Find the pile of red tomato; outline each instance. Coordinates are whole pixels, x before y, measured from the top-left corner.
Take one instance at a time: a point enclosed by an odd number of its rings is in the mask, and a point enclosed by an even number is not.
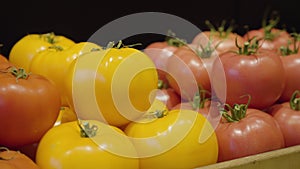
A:
[[[0,134],[0,168],[7,169],[24,167],[30,169],[65,169],[128,168],[132,169],[161,168],[194,168],[300,144],[300,71],[299,35],[275,28],[277,20],[271,20],[260,29],[250,30],[243,36],[233,32],[232,29],[215,28],[208,22],[211,30],[200,32],[190,44],[172,34],[168,35],[165,41],[154,42],[141,51],[120,42],[110,43],[105,47],[89,42],[76,42],[66,37],[52,33],[26,35],[14,45],[8,57],[0,56],[0,126],[3,130]]]

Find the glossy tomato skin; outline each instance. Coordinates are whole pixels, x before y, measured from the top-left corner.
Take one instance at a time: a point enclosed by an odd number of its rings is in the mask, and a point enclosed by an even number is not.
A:
[[[143,53],[143,52],[133,48],[126,47],[124,48],[111,48],[99,51],[88,52],[74,60],[71,64],[65,79],[65,89],[70,107],[75,111],[79,118],[88,119],[92,117],[102,121],[104,121],[111,125],[118,126],[122,126],[127,124],[131,121],[140,116],[150,107],[152,99],[154,99],[155,93],[153,92],[157,89],[158,79],[158,75],[154,64],[148,56]],[[97,113],[97,110],[89,112],[78,112],[74,107],[75,103],[73,101],[74,94],[73,89],[74,85],[73,80],[79,79],[78,80],[79,87],[85,87],[84,85],[91,81],[96,85],[88,88],[90,89],[94,87],[93,94],[84,100],[81,94],[78,99],[82,99],[79,104],[95,96],[96,105],[101,112]],[[86,64],[86,67],[78,68],[80,64]],[[80,79],[74,77],[81,75],[81,73],[87,76],[80,76]],[[90,66],[94,64],[96,67]],[[92,76],[88,76],[91,74],[95,74]],[[85,90],[84,93],[86,95]]]
[[[199,47],[200,43],[203,47],[207,45],[210,40],[213,48],[214,47],[216,51],[220,54],[236,49],[236,40],[238,44],[238,45],[242,45],[245,41],[243,37],[237,33],[231,32],[226,36],[221,36],[219,32],[208,31],[205,31],[201,32],[195,36],[192,42],[193,45],[198,45]]]
[[[168,87],[170,88],[158,89],[156,93],[156,98],[161,101],[165,104],[166,104],[166,105],[168,109],[172,109],[173,107],[181,102],[181,99],[177,92],[172,88]]]
[[[150,169],[157,168],[155,169],[176,168],[181,169],[198,167],[216,163],[218,154],[218,145],[216,136],[210,123],[206,119],[206,118],[197,112],[190,110],[171,110],[163,117],[155,119],[147,119],[130,123],[124,130],[127,135],[133,138],[133,142],[137,149],[138,153],[140,156],[140,169]],[[203,133],[207,134],[202,135]]]
[[[278,123],[280,127],[284,137],[285,141],[285,147],[288,147],[300,144],[300,111],[296,110],[294,110],[290,107],[289,102],[285,102],[283,103],[274,105],[270,108],[268,109],[268,113],[270,113]]]
[[[36,157],[36,163],[43,169],[55,169],[59,168],[86,169],[113,168],[136,169],[140,168],[138,158],[136,158],[136,151],[133,145],[120,129],[94,120],[87,120],[90,126],[96,125],[98,129],[95,134],[95,136],[87,137],[82,137],[79,126],[77,121],[65,123],[50,129],[43,137],[38,146]]]
[[[103,50],[100,46],[94,43],[90,42],[80,42],[75,44],[74,44],[69,47],[65,49],[61,48],[48,48],[43,50],[38,53],[33,57],[29,66],[29,70],[33,73],[42,75],[49,79],[49,80],[53,81],[59,90],[61,97],[62,106],[69,106],[64,89],[64,84],[66,73],[67,75],[68,68],[73,60],[74,60],[81,55],[92,50]]]
[[[285,56],[280,56],[280,57],[282,60],[283,65],[285,72],[285,87],[279,99],[279,102],[288,102],[290,99],[292,95],[295,90],[300,90],[300,78],[298,78],[300,73],[299,67],[300,65],[300,53],[295,53],[297,54],[293,54]]]
[[[26,79],[20,78],[17,80],[15,76],[10,73],[1,72],[0,75],[1,82],[0,87],[1,92],[0,97],[1,102],[0,107],[0,118],[1,120],[0,127],[5,128],[5,132],[0,132],[0,144],[9,147],[16,147],[33,143],[38,142],[41,138],[54,124],[58,116],[61,104],[58,90],[53,83],[44,77],[36,74],[30,74]]]
[[[178,47],[170,45],[169,45],[167,41],[157,41],[159,42],[154,42],[150,44],[144,49],[144,53],[149,56],[154,63],[157,69],[158,74],[158,78],[164,82],[164,83],[168,84],[166,77],[167,72],[166,71],[166,65],[168,61],[168,60],[172,55],[174,52]]]
[[[222,64],[224,70],[225,76],[226,81],[224,83],[223,78],[220,74],[214,73],[212,77],[213,87],[217,95],[221,95],[222,91],[226,88],[226,102],[231,106],[236,103],[243,103],[247,102],[247,98],[240,98],[245,95],[250,95],[252,99],[249,107],[254,108],[260,109],[264,109],[270,106],[276,102],[279,98],[284,88],[285,82],[285,73],[283,65],[281,59],[273,52],[269,50],[262,50],[258,50],[256,54],[246,55],[242,55],[231,52],[225,53],[220,56],[220,60]],[[218,68],[218,62],[215,62],[216,64],[214,68]]]
[[[167,70],[168,74],[166,76],[167,79],[171,88],[173,88],[183,99],[187,100],[192,99],[194,95],[198,90],[200,88],[207,91],[211,91],[211,87],[209,73],[204,62],[205,62],[206,58],[202,59],[196,53],[193,49],[187,46],[182,46],[177,49],[173,54],[173,56],[169,58],[167,65]],[[193,86],[198,86],[199,88],[191,87]]]
[[[23,168],[30,169],[40,169],[40,168],[34,161],[24,154],[16,150],[6,150],[0,152],[0,168],[3,169],[25,169]]]
[[[27,71],[29,71],[29,67],[32,59],[37,53],[44,50],[53,45],[57,45],[63,48],[67,48],[75,43],[74,41],[64,36],[60,35],[56,35],[53,33],[47,33],[43,34],[30,34],[26,35],[17,41],[13,46],[9,54],[9,61],[13,63],[15,65],[23,68]]]
[[[265,49],[277,51],[282,46],[284,46],[289,43],[287,42],[292,39],[290,34],[287,31],[274,28],[271,29],[271,34],[275,35],[273,39],[268,39],[266,34],[264,28],[260,28],[260,29],[251,30],[246,33],[243,37],[245,40],[246,41],[255,37],[256,37],[257,40],[259,40],[259,45],[261,49]]]
[[[248,109],[244,118],[237,122],[233,122],[221,121],[217,127],[215,131],[218,139],[219,145],[219,151],[218,162],[220,162],[234,159],[247,156],[269,151],[279,149],[284,147],[284,139],[282,133],[278,124],[274,118],[269,114],[256,109]]]

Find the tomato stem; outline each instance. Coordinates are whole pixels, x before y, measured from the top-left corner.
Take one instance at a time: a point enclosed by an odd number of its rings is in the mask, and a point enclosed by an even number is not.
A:
[[[300,109],[300,97],[296,97],[300,95],[300,91],[298,90],[296,90],[292,95],[291,99],[290,100],[290,108],[294,110],[299,111]]]
[[[199,45],[201,49],[200,51],[197,47],[195,50],[196,54],[202,58],[210,58],[212,54],[220,44],[221,44],[222,40],[217,43],[216,46],[213,47],[212,42],[212,38],[210,35],[209,40],[206,46],[204,48],[202,44],[199,44]]]
[[[220,112],[223,118],[227,120],[227,122],[237,122],[244,118],[246,115],[247,110],[251,100],[251,96],[249,95],[243,95],[245,96],[241,96],[241,98],[247,96],[249,97],[247,104],[234,104],[234,105],[232,108],[229,104],[225,104],[225,106],[228,110],[228,111],[224,108],[220,109]],[[230,111],[230,114],[227,112]]]
[[[16,77],[16,82],[18,82],[18,79],[27,79],[29,77],[30,73],[26,73],[25,69],[21,68],[17,68],[13,66],[14,67],[9,67],[8,69],[8,73],[10,73]]]
[[[299,49],[299,45],[296,43],[298,42],[300,38],[300,34],[295,33],[291,33],[292,38],[293,37],[292,41],[293,39],[293,49],[290,49],[290,46],[291,42],[289,39],[287,46],[282,46],[279,48],[280,50],[281,55],[283,56],[287,56],[289,55],[298,53]]]
[[[168,112],[165,110],[156,110],[152,112],[147,112],[146,115],[147,118],[161,118],[167,115]]]
[[[7,152],[11,151],[6,147],[0,147],[0,151],[9,151]],[[0,160],[10,160],[14,158],[14,156],[13,156],[9,158],[6,158],[0,157]]]
[[[216,29],[215,27],[210,21],[206,20],[205,23],[212,33],[215,34],[213,33],[218,33],[218,36],[223,39],[226,39],[228,36],[233,30],[233,20],[231,21],[230,26],[226,29],[225,30],[226,20],[222,20],[221,25]]]
[[[63,51],[64,50],[61,46],[55,45],[53,45],[47,48],[51,49],[55,49],[57,51]]]
[[[83,122],[82,124],[80,120],[78,120],[78,124],[80,129],[80,136],[83,137],[89,138],[92,137],[96,136],[96,134],[98,129],[99,128],[95,125],[90,126],[89,122]]]
[[[236,36],[235,43],[235,44],[238,49],[237,54],[242,55],[251,55],[257,52],[258,48],[259,48],[258,43],[255,36],[254,38],[247,40],[249,41],[244,42],[244,45],[242,46],[239,45],[237,39],[237,38]],[[255,42],[252,42],[253,41]]]
[[[267,22],[267,16],[265,15],[262,21],[262,26],[264,30],[264,38],[265,40],[269,40],[271,41],[275,39],[279,34],[279,32],[275,33],[272,33],[272,29],[275,28],[278,23],[279,23],[280,19],[280,18],[277,12],[275,11],[273,11],[273,12],[270,19]]]
[[[129,45],[124,45],[122,41],[123,40],[119,40],[117,44],[116,45],[114,41],[109,42],[106,47],[106,49],[111,48],[121,49],[122,48],[130,48],[138,45],[142,45],[142,43],[138,43]]]
[[[55,35],[54,32],[49,32],[51,33],[42,34],[41,33],[40,38],[44,39],[46,41],[51,44],[55,44],[56,43],[55,39]]]
[[[165,40],[169,46],[172,46],[179,47],[187,45],[187,44],[186,40],[177,38],[175,33],[170,30],[168,30],[166,39]]]
[[[193,96],[193,100],[190,101],[190,102],[192,106],[193,110],[196,110],[204,108],[206,101],[210,99],[211,98],[207,98],[206,95],[206,94],[210,94],[210,92],[206,90],[198,90],[200,91],[196,92],[194,98]]]
[[[160,89],[167,89],[168,88],[168,84],[166,83],[164,83],[164,81],[160,79],[158,80],[158,84],[157,88]]]

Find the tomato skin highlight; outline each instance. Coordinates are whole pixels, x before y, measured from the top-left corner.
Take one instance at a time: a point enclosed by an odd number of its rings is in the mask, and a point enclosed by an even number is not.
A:
[[[220,54],[236,49],[236,43],[235,45],[236,40],[239,45],[242,45],[245,41],[245,39],[240,35],[231,31],[226,37],[222,37],[219,33],[220,32],[204,31],[195,36],[191,44],[198,46],[201,44],[202,46],[206,46],[207,45],[209,41],[211,41],[212,47]]]
[[[276,104],[267,109],[267,112],[271,114],[278,123],[280,127],[284,137],[285,141],[285,147],[288,147],[300,144],[300,110],[299,97],[296,96],[300,94],[299,90],[295,90],[292,95],[289,102],[279,103],[281,104]]]
[[[55,83],[59,90],[61,97],[62,106],[69,106],[64,89],[64,83],[68,68],[72,62],[74,60],[79,57],[83,54],[91,51],[92,50],[103,50],[100,46],[91,42],[80,42],[72,45],[65,49],[58,46],[51,46],[55,48],[49,48],[45,49],[34,55],[29,66],[30,72],[37,74],[39,74],[44,76]]]
[[[249,106],[249,107],[263,110],[274,104],[279,98],[285,86],[285,71],[281,60],[276,53],[269,50],[265,50],[261,49],[255,54],[246,55],[230,52],[220,55],[220,60],[224,69],[226,81],[223,81],[223,76],[214,72],[214,69],[218,68],[217,61],[213,67],[213,73],[212,77],[213,87],[217,95],[221,95],[222,91],[226,88],[226,102],[224,99],[223,101],[231,105],[231,106],[236,103],[244,103],[248,100],[245,98],[241,99],[240,97],[244,95],[249,95],[253,98]]]
[[[0,76],[1,81],[0,86],[0,98],[1,102],[0,107],[0,127],[5,128],[5,132],[0,132],[0,144],[10,148],[16,147],[38,142],[41,138],[54,124],[58,116],[61,104],[58,90],[53,83],[44,77],[36,74],[30,74],[26,79],[20,78],[17,80],[15,76],[9,73],[7,69],[1,69]]]
[[[284,102],[288,102],[292,96],[293,92],[296,90],[300,90],[300,78],[298,78],[300,73],[299,67],[300,65],[300,53],[295,53],[297,54],[293,54],[285,56],[280,56],[281,59],[284,67],[285,73],[285,87],[279,99],[279,102],[283,103]]]
[[[154,63],[157,69],[158,74],[158,78],[166,83],[167,83],[166,76],[167,72],[166,71],[166,67],[168,60],[177,49],[179,47],[169,45],[167,41],[163,41],[161,42],[154,42],[150,44],[144,49],[144,53],[149,56]]]
[[[219,146],[219,153],[218,162],[230,160],[260,153],[278,149],[283,148],[285,144],[284,141],[283,135],[279,126],[275,119],[269,114],[264,112],[257,109],[252,109],[248,108],[246,114],[246,116],[242,119],[240,121],[234,122],[221,121],[217,127],[215,131],[218,138]]]
[[[106,124],[93,120],[86,120],[90,126],[96,125],[98,129],[94,135],[89,137],[81,136],[81,130],[77,121],[69,122],[53,127],[44,135],[37,148],[36,163],[43,169],[55,169],[59,168],[76,169],[89,169],[110,168],[139,169],[139,162],[138,158],[135,158],[136,152],[134,147],[121,130],[113,126],[109,126]],[[129,154],[128,156],[114,152],[115,150],[119,150]]]
[[[19,67],[23,68],[27,71],[29,71],[29,67],[32,59],[37,53],[46,49],[51,46],[56,45],[57,45],[63,48],[67,48],[75,43],[74,41],[64,36],[60,35],[56,35],[53,33],[46,33],[42,34],[29,34],[24,36],[15,43],[10,52],[8,57],[10,62]]]
[[[157,93],[156,94],[156,99],[160,100],[161,101],[165,104],[166,104],[166,105],[168,109],[172,109],[175,106],[181,102],[181,98],[180,97],[176,92],[174,89],[169,87],[169,88],[158,89]]]
[[[153,92],[157,89],[158,79],[157,71],[154,64],[146,54],[134,48],[124,47],[126,48],[110,48],[100,51],[95,51],[86,53],[71,63],[65,81],[65,90],[67,97],[67,101],[70,106],[78,116],[79,118],[86,119],[90,119],[92,113],[92,117],[114,126],[123,126],[138,117],[150,107],[154,94]],[[83,73],[87,74],[92,72],[95,73],[95,77],[91,77],[87,76],[80,79],[79,83],[84,83],[90,80],[95,81],[95,86],[94,95],[100,112],[79,112],[74,108],[73,95],[73,86],[74,88],[73,80],[76,73]],[[78,69],[78,64],[85,62],[97,62],[97,67],[93,71],[88,64],[88,67]],[[128,104],[124,104],[128,101]],[[82,98],[81,96],[78,100]]]
[[[218,145],[217,138],[211,125],[204,116],[199,113],[192,110],[181,110],[178,109],[169,111],[164,117],[153,119],[147,119],[130,123],[124,130],[127,135],[138,140],[132,140],[137,149],[138,154],[140,154],[140,169],[151,169],[155,168],[159,169],[172,168],[176,168],[181,169],[198,167],[216,163],[218,154]],[[181,139],[177,142],[178,138]]]
[[[198,88],[194,88],[194,86],[198,86],[200,88],[204,90],[211,91],[211,85],[209,76],[209,72],[205,63],[205,59],[206,60],[210,58],[205,58],[203,59],[199,56],[196,53],[193,49],[188,46],[183,46],[178,48],[168,60],[167,66],[167,70],[168,74],[166,76],[170,87],[174,89],[183,99],[187,100],[192,99],[194,95],[198,90]]]

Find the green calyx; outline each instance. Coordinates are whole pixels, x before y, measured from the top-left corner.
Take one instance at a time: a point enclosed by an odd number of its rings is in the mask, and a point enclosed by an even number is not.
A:
[[[208,97],[207,99],[206,94],[210,94],[210,92],[205,90],[198,90],[200,91],[196,92],[192,100],[188,101],[191,103],[193,110],[196,110],[201,109],[205,107],[205,103],[209,100],[211,99],[209,98]]]
[[[116,43],[113,41],[109,42],[105,48],[103,49],[116,48],[114,49],[129,48],[134,47],[140,45],[142,45],[142,43],[138,43],[129,45],[124,45],[123,41],[121,40],[119,40],[118,43]]]
[[[253,38],[248,40],[249,41],[244,42],[243,46],[240,46],[237,41],[237,37],[235,40],[235,44],[238,49],[238,51],[236,53],[240,55],[251,55],[256,53],[259,47],[258,42],[256,39],[256,37]]]
[[[186,46],[187,44],[186,40],[177,38],[175,33],[170,30],[168,30],[167,34],[167,38],[166,36],[165,40],[169,46],[173,46],[177,47]]]
[[[92,125],[91,127],[89,122],[81,122],[79,119],[78,121],[78,125],[80,129],[80,135],[81,137],[90,138],[96,136],[98,130],[98,126],[94,125]]]
[[[291,33],[292,38],[293,36],[292,42],[290,41],[287,42],[289,43],[285,46],[282,46],[279,48],[281,56],[282,55],[283,56],[287,56],[289,55],[298,53],[299,49],[299,45],[296,43],[299,42],[300,36],[300,34],[295,33]],[[290,48],[291,43],[293,43],[293,49]]]
[[[274,40],[278,36],[280,32],[274,33],[272,33],[272,29],[276,27],[280,20],[280,17],[276,11],[273,11],[272,15],[271,13],[271,17],[268,21],[267,18],[267,16],[265,15],[262,21],[262,25],[264,32],[264,39],[266,40],[270,40],[270,41]]]
[[[204,58],[209,58],[211,57],[213,53],[222,41],[218,42],[215,47],[212,44],[212,40],[211,36],[210,36],[209,40],[206,46],[204,46],[201,44],[199,44],[199,45],[201,49],[200,51],[197,47],[195,50],[196,53],[199,57]]]
[[[153,119],[162,118],[168,114],[168,111],[164,110],[156,110],[152,112],[147,112],[144,116],[144,118]]]
[[[47,48],[52,49],[54,49],[56,51],[63,51],[64,50],[63,47],[57,45],[53,45]]]
[[[19,79],[27,79],[29,77],[30,73],[28,73],[24,70],[26,69],[21,68],[17,68],[13,66],[14,67],[9,67],[7,72],[6,70],[6,73],[10,73],[16,77],[16,81],[17,83]]]
[[[41,38],[45,41],[51,44],[54,44],[58,42],[55,40],[55,36],[57,36],[53,33],[55,32],[49,32],[51,33],[41,34],[39,35],[40,37]]]
[[[225,28],[226,22],[226,20],[222,20],[221,24],[220,26],[216,28],[210,21],[206,20],[205,23],[213,34],[216,33],[217,33],[219,37],[223,39],[227,38],[229,34],[233,31],[234,27],[233,26],[234,21],[232,20],[229,27],[227,29]]]
[[[299,94],[300,96],[300,91],[298,90],[296,90],[292,95],[292,96],[289,103],[290,103],[290,108],[296,111],[299,111],[300,109],[300,99]]]
[[[221,114],[223,118],[227,120],[227,122],[237,122],[244,118],[246,115],[247,110],[251,100],[251,96],[249,95],[244,95],[249,97],[247,104],[234,104],[234,105],[232,108],[230,105],[226,104],[225,105],[228,110],[228,112],[225,108],[221,108],[220,111]],[[243,95],[242,97],[244,97]]]
[[[167,89],[169,87],[168,84],[163,81],[164,80],[159,79],[158,81],[157,88],[160,89]]]

